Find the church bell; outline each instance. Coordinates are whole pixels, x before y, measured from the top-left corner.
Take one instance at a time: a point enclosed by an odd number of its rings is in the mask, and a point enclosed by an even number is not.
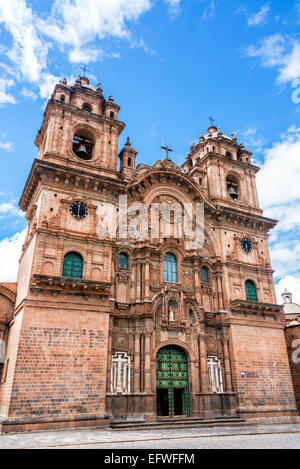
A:
[[[87,152],[86,148],[84,144],[81,144],[77,152],[77,156],[84,159],[87,157]]]
[[[238,198],[238,195],[233,186],[230,186],[228,192],[231,197],[235,200]]]

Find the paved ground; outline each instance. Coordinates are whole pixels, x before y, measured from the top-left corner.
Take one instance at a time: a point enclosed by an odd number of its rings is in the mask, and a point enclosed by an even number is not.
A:
[[[252,425],[240,427],[195,428],[169,429],[138,431],[118,431],[98,429],[66,430],[17,434],[0,435],[0,449],[56,448],[85,449],[95,448],[100,449],[212,449],[218,448],[223,449],[259,448],[270,449],[300,449],[300,423],[296,424],[268,425]]]

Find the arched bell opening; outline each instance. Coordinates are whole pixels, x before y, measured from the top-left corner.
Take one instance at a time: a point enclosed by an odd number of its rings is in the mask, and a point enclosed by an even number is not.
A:
[[[238,181],[236,177],[232,175],[228,175],[226,179],[227,189],[229,195],[233,200],[237,200],[239,198],[240,192],[240,186]]]
[[[76,156],[81,159],[86,160],[91,160],[93,156],[93,150],[95,142],[93,134],[86,129],[78,129],[75,133],[73,139],[73,151]]]
[[[160,349],[157,354],[156,361],[156,408],[157,416],[162,417],[171,416],[169,417],[188,415],[190,412],[189,389],[188,382],[188,361],[187,356],[184,350],[174,345],[170,345]]]

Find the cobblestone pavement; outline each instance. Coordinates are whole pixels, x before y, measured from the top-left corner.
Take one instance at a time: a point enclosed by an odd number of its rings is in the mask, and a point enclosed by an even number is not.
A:
[[[66,430],[0,435],[0,449],[45,448],[76,448],[119,449],[180,449],[251,448],[271,448],[300,449],[300,423],[296,424],[266,425],[252,425],[240,427],[193,428],[167,429],[140,431],[116,431],[109,429],[88,429]]]

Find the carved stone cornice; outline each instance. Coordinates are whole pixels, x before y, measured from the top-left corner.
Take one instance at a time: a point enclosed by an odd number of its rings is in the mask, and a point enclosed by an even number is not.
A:
[[[76,294],[80,293],[85,296],[92,295],[100,296],[104,297],[108,297],[110,293],[110,288],[112,284],[107,282],[101,282],[79,279],[60,277],[45,275],[34,274],[31,279],[30,284],[30,289],[34,292],[48,291],[52,293],[63,293]]]
[[[245,227],[248,228],[265,232],[273,228],[277,225],[277,220],[272,219],[258,215],[228,207],[224,207],[219,205],[217,207],[217,222],[220,223],[224,220],[228,223],[236,223]]]
[[[232,313],[237,313],[245,315],[245,316],[250,315],[257,315],[267,317],[272,317],[277,319],[279,315],[284,311],[282,305],[259,302],[242,300],[237,299],[230,302],[230,309]]]
[[[29,206],[30,202],[35,191],[38,186],[39,182],[44,182],[65,185],[76,190],[79,188],[96,192],[101,190],[105,196],[105,192],[113,190],[117,192],[124,192],[125,182],[119,179],[115,179],[81,170],[79,171],[75,168],[69,167],[55,163],[37,159],[35,159],[23,190],[19,203],[21,210],[26,211]],[[118,176],[117,172],[114,173]]]

